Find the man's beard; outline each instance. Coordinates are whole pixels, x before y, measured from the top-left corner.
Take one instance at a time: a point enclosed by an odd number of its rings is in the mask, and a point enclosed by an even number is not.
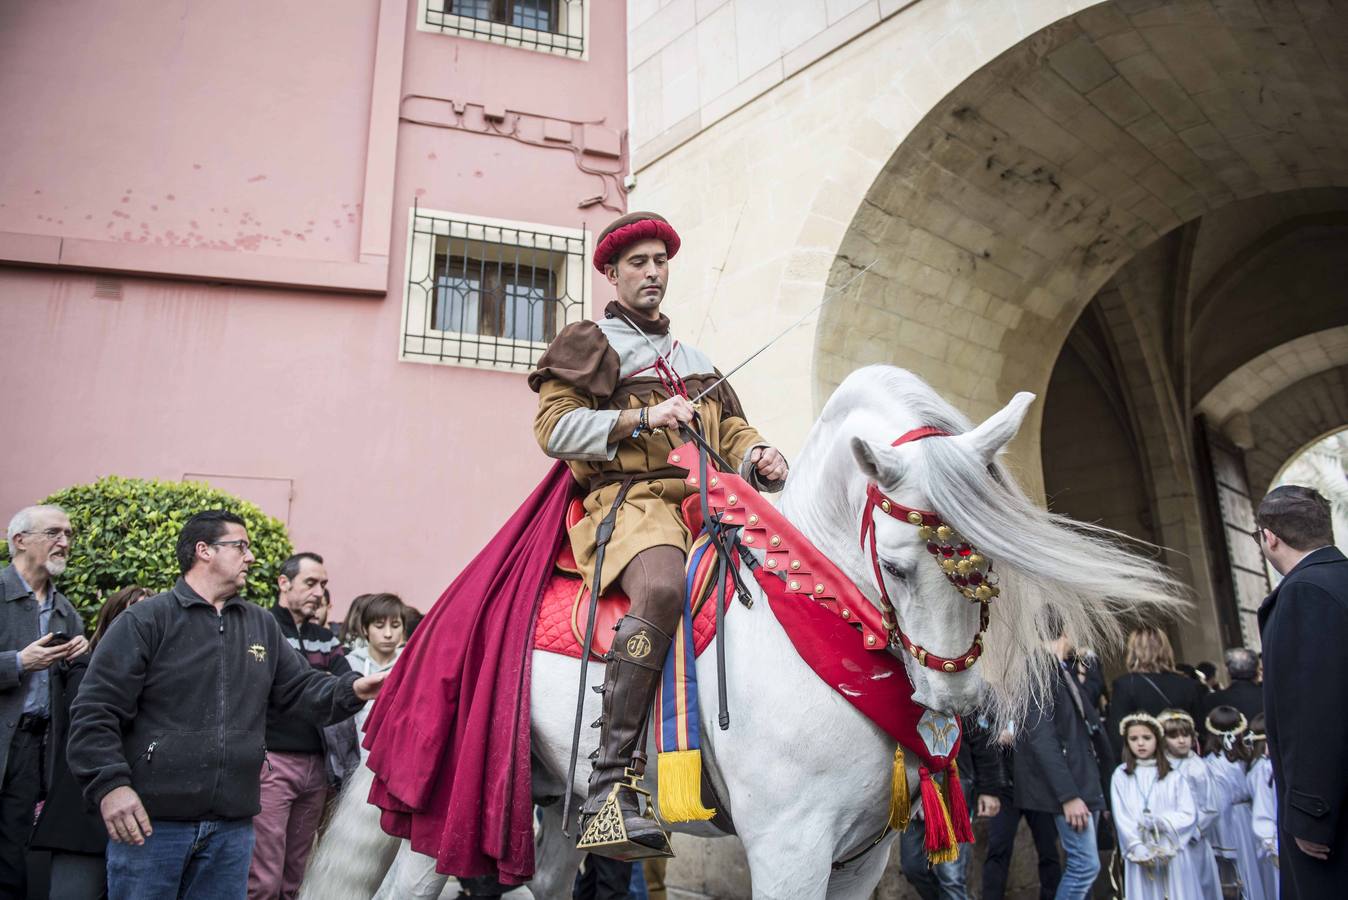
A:
[[[47,560],[44,564],[45,569],[51,577],[55,578],[61,576],[67,568],[68,560],[63,557],[54,557]]]

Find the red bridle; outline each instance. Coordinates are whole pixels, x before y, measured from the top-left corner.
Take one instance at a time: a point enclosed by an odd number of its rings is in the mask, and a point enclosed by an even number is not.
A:
[[[867,501],[862,515],[861,543],[864,550],[869,538],[869,549],[875,577],[880,592],[884,625],[891,633],[891,644],[896,640],[923,666],[948,674],[971,668],[983,652],[983,633],[989,625],[989,601],[1000,594],[995,583],[990,581],[991,564],[966,542],[958,539],[958,535],[934,512],[910,508],[888,498],[874,482],[867,486]],[[979,628],[969,648],[959,656],[947,658],[935,655],[911,640],[898,625],[893,604],[888,596],[878,552],[874,516],[877,509],[884,514],[919,528],[919,535],[927,540],[927,550],[936,560],[949,581],[969,600],[980,604]],[[951,435],[935,427],[923,427],[909,431],[893,442],[894,447],[925,438]]]

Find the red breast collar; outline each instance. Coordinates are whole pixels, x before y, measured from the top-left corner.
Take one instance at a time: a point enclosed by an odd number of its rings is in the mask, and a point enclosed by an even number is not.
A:
[[[873,569],[882,600],[883,611],[866,598],[851,580],[770,503],[735,473],[710,473],[706,487],[708,506],[725,524],[742,530],[741,540],[748,548],[763,551],[765,571],[783,579],[781,594],[807,598],[861,630],[863,648],[874,652],[901,645],[923,666],[948,673],[969,669],[983,653],[982,637],[989,620],[988,601],[997,594],[988,563],[933,512],[912,509],[889,499],[874,485],[869,485],[862,523],[862,546],[869,536]],[[969,649],[954,658],[937,657],[912,641],[899,627],[887,593],[875,545],[874,510],[928,530],[928,549],[954,586],[970,600],[981,604],[979,631]],[[698,488],[697,447],[691,442],[672,449],[667,459],[671,465],[690,471],[685,483]],[[936,428],[911,430],[894,444],[947,434]]]
[[[860,539],[863,549],[869,549],[874,577],[880,593],[885,627],[891,632],[891,642],[898,642],[923,666],[948,673],[966,670],[974,665],[983,652],[983,633],[989,625],[989,601],[999,594],[989,562],[942,520],[936,512],[911,508],[888,498],[874,482],[867,485],[867,500],[862,515]],[[966,599],[980,604],[979,628],[971,644],[962,654],[948,658],[933,654],[910,639],[898,625],[893,605],[888,595],[877,547],[874,519],[876,509],[882,513],[919,528],[919,534],[927,543],[927,550],[941,567],[948,580]],[[930,437],[949,437],[949,433],[934,427],[926,426],[908,431],[892,443],[894,447]]]

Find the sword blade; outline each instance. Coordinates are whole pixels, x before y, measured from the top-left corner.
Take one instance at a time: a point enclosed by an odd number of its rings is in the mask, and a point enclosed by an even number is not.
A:
[[[815,306],[811,308],[785,329],[695,397],[691,402],[696,403],[751,362],[758,356],[771,347],[783,337],[801,324],[811,315],[841,294],[854,282],[872,268],[879,259],[873,261],[857,272],[842,285],[830,292]]]

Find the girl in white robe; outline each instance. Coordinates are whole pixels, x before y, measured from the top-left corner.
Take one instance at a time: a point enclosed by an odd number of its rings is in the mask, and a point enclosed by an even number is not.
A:
[[[1171,770],[1162,750],[1162,726],[1148,714],[1130,714],[1120,724],[1124,762],[1114,772],[1111,784],[1112,812],[1125,867],[1125,894],[1128,900],[1186,900],[1203,896],[1199,874],[1185,850],[1197,834],[1197,814],[1194,800],[1183,776]]]
[[[1194,837],[1183,851],[1199,876],[1200,892],[1195,895],[1196,900],[1221,900],[1222,896],[1216,860],[1210,839],[1218,814],[1211,776],[1202,758],[1196,753],[1197,737],[1194,721],[1188,713],[1174,709],[1164,711],[1157,717],[1162,726],[1165,739],[1166,756],[1173,770],[1178,771],[1184,779],[1194,800],[1197,814],[1197,829]]]
[[[1205,725],[1208,736],[1205,742],[1205,760],[1211,772],[1219,811],[1214,846],[1217,853],[1233,861],[1241,884],[1241,897],[1245,900],[1277,900],[1266,894],[1262,875],[1259,869],[1258,851],[1252,827],[1251,795],[1247,775],[1252,756],[1246,718],[1231,706],[1219,706],[1208,715]]]
[[[1276,819],[1277,812],[1271,761],[1268,756],[1264,730],[1263,714],[1259,714],[1252,721],[1250,727],[1257,758],[1251,766],[1247,778],[1251,794],[1252,830],[1255,837],[1261,875],[1267,898],[1279,897],[1278,843]]]

